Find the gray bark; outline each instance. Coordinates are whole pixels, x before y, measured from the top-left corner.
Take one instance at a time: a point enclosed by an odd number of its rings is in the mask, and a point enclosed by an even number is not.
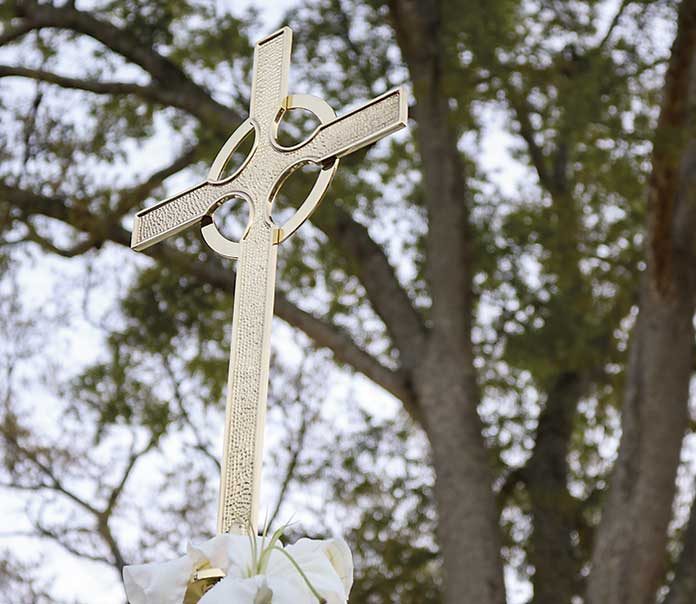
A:
[[[400,367],[392,370],[360,348],[339,328],[302,310],[279,294],[275,305],[278,315],[336,353],[336,359],[360,371],[402,400],[406,409],[425,429],[433,447],[440,540],[445,565],[445,604],[501,604],[505,601],[497,507],[491,488],[492,477],[477,412],[479,396],[470,337],[472,309],[468,194],[462,160],[457,149],[457,132],[450,125],[448,99],[443,81],[446,75],[443,4],[434,0],[391,0],[389,4],[399,46],[411,74],[417,104],[414,111],[429,225],[426,241],[426,270],[432,301],[427,328],[396,278],[385,255],[363,226],[341,213],[317,216],[316,224],[327,232],[352,262],[372,304],[399,351]],[[671,513],[676,466],[686,419],[686,403],[692,364],[694,295],[693,253],[696,159],[695,143],[666,145],[676,132],[686,132],[687,77],[695,48],[696,1],[689,0],[682,5],[655,148],[654,171],[648,197],[650,203],[648,269],[641,295],[641,313],[633,336],[623,412],[623,438],[594,554],[587,598],[591,604],[650,604],[664,577],[666,529]],[[535,527],[531,550],[537,604],[564,603],[570,600],[577,569],[569,537],[573,527],[573,504],[567,491],[565,459],[575,405],[582,391],[582,381],[572,366],[560,370],[540,422],[535,451],[525,471]],[[177,107],[197,117],[219,136],[225,136],[241,118],[217,102],[178,66],[120,28],[67,4],[56,6],[23,0],[16,2],[17,13],[27,21],[3,35],[6,42],[42,26],[66,29],[95,38],[151,75],[150,84],[107,83],[63,77],[40,70],[0,66],[0,76],[17,75],[98,94],[137,95],[149,102]],[[2,185],[0,194],[12,200],[21,218],[39,214],[61,220],[89,236],[85,243],[66,251],[37,240],[53,253],[77,255],[108,240],[128,246],[128,235],[119,225],[120,218],[147,196],[147,191],[135,189],[112,214],[98,218],[76,200],[46,198]],[[165,244],[152,250],[153,258],[190,270],[196,278],[231,292],[234,277],[212,260],[203,263]],[[556,184],[566,161],[562,146],[554,165],[545,165],[542,150],[536,147],[526,111],[521,105],[521,134],[530,144],[530,154],[543,185],[564,204],[565,187]],[[678,569],[668,604],[684,604],[695,599],[690,572]],[[696,521],[691,519],[679,568],[693,568]]]
[[[472,260],[469,245],[469,208],[464,166],[457,147],[457,131],[450,125],[448,100],[443,81],[446,68],[442,45],[445,32],[441,5],[437,2],[405,0],[389,3],[399,45],[410,71],[416,99],[414,117],[417,123],[416,138],[422,159],[425,198],[428,212],[428,233],[426,241],[426,272],[432,300],[430,329],[420,365],[414,369],[413,382],[424,417],[424,426],[431,444],[436,475],[435,491],[439,516],[438,533],[444,564],[445,582],[444,601],[448,604],[474,603],[501,604],[505,601],[497,507],[492,490],[492,475],[483,441],[477,409],[479,398],[470,334],[472,306],[471,282]]]
[[[687,407],[690,379],[693,367],[694,257],[693,233],[696,226],[696,141],[689,130],[688,110],[695,97],[693,58],[696,47],[696,1],[690,0],[681,4],[678,28],[666,77],[665,90],[653,153],[653,166],[648,192],[648,267],[641,287],[640,312],[632,337],[622,414],[622,438],[596,541],[587,595],[588,604],[653,604],[665,574],[667,529],[671,514],[680,449],[688,418]]]
[[[579,564],[579,557],[570,537],[577,525],[577,503],[568,492],[567,485],[568,471],[567,456],[577,404],[587,386],[586,380],[573,371],[559,375],[549,390],[545,408],[540,417],[534,451],[524,471],[524,476],[531,503],[533,526],[530,548],[530,561],[535,569],[533,578],[534,592],[533,604],[570,604],[577,589]]]

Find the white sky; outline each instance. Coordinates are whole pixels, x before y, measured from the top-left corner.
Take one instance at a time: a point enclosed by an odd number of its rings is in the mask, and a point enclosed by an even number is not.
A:
[[[85,273],[85,262],[42,257],[39,263],[27,266],[20,276],[22,289],[29,305],[37,312],[50,316],[54,312],[56,288],[60,288],[65,296],[61,303],[79,307],[82,301],[74,298],[82,293],[81,281]],[[75,597],[81,602],[93,604],[115,604],[123,601],[121,585],[110,569],[104,569],[101,565],[72,559],[54,546],[49,546],[55,563],[52,567],[52,573],[57,579],[57,591],[67,597]],[[506,194],[512,194],[528,176],[528,170],[512,159],[508,149],[513,141],[504,123],[505,114],[490,108],[486,112],[484,134],[477,152],[483,166],[490,171],[493,182]],[[72,372],[93,361],[102,348],[101,334],[85,321],[79,320],[66,331],[56,330],[52,335],[53,355],[70,354]],[[331,392],[336,401],[344,401],[346,393],[352,389],[357,399],[372,402],[372,407],[383,409],[388,413],[396,409],[397,402],[363,378],[335,384]],[[90,308],[96,317],[108,309],[118,290],[128,281],[128,271],[124,275],[117,259],[99,258],[96,274],[104,274],[104,268],[111,263],[113,270],[106,273],[114,275],[114,284],[100,283],[98,297],[90,301]],[[217,0],[219,7],[239,14],[251,4],[261,8],[266,30],[260,34],[270,33],[279,26],[278,16],[295,3],[288,0],[264,2]],[[22,528],[22,501],[4,499],[0,504],[0,535]],[[164,152],[169,149],[168,140],[161,139],[151,142],[139,168],[144,174],[159,167],[160,150]],[[529,595],[529,587],[507,576],[511,604],[525,601]],[[0,541],[0,550],[3,544],[23,550],[36,545],[34,540],[14,539]],[[289,329],[277,320],[274,324],[274,339],[276,344],[287,339],[282,332]],[[266,507],[274,500],[275,486],[265,482],[263,493]],[[310,83],[291,81],[290,91],[304,92]],[[292,349],[286,347],[283,354],[293,355]],[[44,419],[50,422],[50,410]],[[274,440],[274,435],[269,435],[269,441]],[[24,394],[31,396],[31,389]],[[464,145],[469,145],[465,138]]]

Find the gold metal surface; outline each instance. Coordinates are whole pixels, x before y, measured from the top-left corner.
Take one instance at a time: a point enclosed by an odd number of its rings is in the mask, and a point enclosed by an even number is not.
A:
[[[131,247],[142,250],[193,225],[200,225],[205,242],[221,256],[239,259],[236,281],[218,520],[218,531],[245,534],[256,529],[270,350],[270,330],[273,312],[277,245],[296,231],[318,206],[334,175],[340,158],[404,127],[407,119],[406,95],[402,87],[389,91],[339,118],[324,100],[308,95],[288,95],[287,88],[292,32],[285,27],[257,43],[255,48],[250,117],[235,131],[222,148],[212,164],[206,181],[140,212],[135,216]],[[280,227],[274,224],[270,213],[273,199],[289,174],[306,163],[319,164],[321,168],[314,186],[293,217]],[[211,216],[221,204],[233,197],[244,200],[250,208],[249,222],[240,242],[230,241],[220,233]],[[320,126],[304,141],[291,147],[283,147],[277,143],[278,126],[285,112],[297,108],[308,110],[320,120]],[[253,131],[255,139],[252,149],[242,166],[226,179],[221,176],[235,149]]]
[[[188,585],[184,595],[183,604],[197,604],[204,594],[216,584],[220,580],[225,577],[225,573],[220,568],[212,568],[207,565],[195,571]]]

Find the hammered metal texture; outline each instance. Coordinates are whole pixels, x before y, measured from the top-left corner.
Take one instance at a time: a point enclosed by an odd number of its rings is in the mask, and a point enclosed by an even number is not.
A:
[[[216,200],[225,195],[220,190],[220,186],[204,182],[171,199],[166,203],[159,204],[139,214],[133,233],[133,247],[139,249],[145,243],[160,241],[199,221],[202,216],[206,215],[215,204]]]
[[[210,213],[223,199],[236,195],[250,198],[253,212],[268,212],[268,201],[277,190],[285,175],[291,172],[296,166],[310,162],[320,164],[345,155],[382,137],[399,128],[403,120],[401,90],[395,90],[348,114],[320,127],[314,136],[300,147],[288,150],[280,149],[272,143],[273,122],[257,123],[259,141],[253,156],[244,170],[231,180],[218,183],[203,183],[138,214],[133,233],[133,248],[140,249],[181,231]],[[278,111],[277,105],[274,110],[262,104],[259,113],[274,116]]]
[[[237,272],[232,341],[221,480],[218,531],[244,533],[255,527],[258,505],[260,470],[262,463],[263,436],[268,380],[270,326],[272,321],[277,246],[273,246],[273,228],[264,219],[253,222],[243,243]]]
[[[132,247],[141,250],[198,222],[214,211],[221,201],[232,196],[243,197],[250,205],[250,223],[235,253],[222,254],[232,258],[239,254],[233,315],[232,338],[218,520],[218,531],[245,533],[256,528],[270,352],[270,328],[272,323],[277,244],[283,235],[271,219],[271,203],[285,177],[301,164],[309,162],[322,164],[326,172],[334,160],[406,126],[406,106],[403,88],[392,91],[335,120],[329,107],[327,112],[306,96],[303,104],[294,103],[287,93],[287,79],[290,62],[291,30],[284,28],[256,44],[250,118],[243,127],[256,129],[255,145],[247,162],[227,180],[217,180],[237,141],[243,138],[241,130],[232,136],[216,158],[207,181],[139,213],[134,222]],[[301,106],[318,114],[321,124],[310,140],[291,148],[281,148],[274,140],[280,115],[290,106]],[[215,249],[216,238],[206,237],[206,241]],[[310,211],[300,208],[303,221]],[[328,187],[331,177],[324,177],[323,186]]]
[[[308,161],[319,163],[329,160],[334,157],[341,157],[357,149],[377,140],[399,128],[403,118],[403,108],[401,91],[397,89],[388,93],[348,114],[320,127],[317,133],[304,147],[304,153]]]
[[[275,116],[280,112],[280,103],[256,102],[257,113],[252,118],[256,126],[257,145],[248,163],[241,172],[226,181],[203,183],[138,214],[134,225],[132,247],[141,250],[194,224],[210,213],[223,199],[233,196],[241,196],[250,199],[252,211],[270,215],[270,202],[286,176],[299,166],[306,163],[324,164],[365,146],[401,128],[405,123],[405,106],[402,89],[389,92],[346,115],[320,126],[313,137],[296,148],[284,149],[274,144]],[[256,88],[273,88],[264,80]],[[271,121],[258,121],[256,115],[266,116]],[[274,55],[283,54],[274,48]]]
[[[288,28],[284,28],[257,44],[255,51],[254,64],[254,72],[252,88],[252,97],[250,109],[250,116],[264,126],[272,124],[278,112],[287,93],[287,83],[290,57],[291,33]]]
[[[289,60],[289,33],[282,29],[280,34],[271,37],[257,46],[255,56],[255,76],[252,93],[251,116],[256,122],[258,142],[252,160],[236,179],[236,185],[248,196],[252,209],[252,223],[241,245],[235,296],[230,367],[218,519],[218,532],[241,532],[256,531],[270,352],[270,330],[272,321],[277,247],[273,245],[275,230],[270,214],[270,196],[275,179],[284,167],[270,142],[273,121],[287,92],[287,64]]]

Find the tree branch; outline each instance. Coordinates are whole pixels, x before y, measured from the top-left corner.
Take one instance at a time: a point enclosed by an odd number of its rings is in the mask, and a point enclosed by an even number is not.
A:
[[[132,451],[123,473],[120,479],[109,495],[105,507],[101,510],[66,487],[49,465],[40,460],[36,452],[22,445],[14,432],[3,423],[0,427],[0,433],[6,442],[16,453],[38,469],[47,480],[27,485],[20,482],[12,482],[9,487],[32,490],[47,489],[59,493],[85,510],[95,519],[97,526],[97,531],[113,556],[113,562],[100,557],[99,560],[109,562],[120,572],[125,564],[124,557],[109,525],[112,513],[130,475],[138,459],[144,454],[151,449],[155,441],[151,440],[146,447],[139,451]],[[56,532],[46,528],[37,522],[36,527],[40,534],[53,538],[59,544],[72,553],[90,558],[90,555],[77,550],[65,542]]]
[[[72,246],[65,248],[59,246],[49,239],[41,235],[31,221],[27,220],[24,224],[27,229],[27,234],[20,240],[24,242],[33,242],[50,252],[65,258],[71,258],[85,253],[91,249],[101,244],[100,239],[89,235],[84,241],[79,242]]]
[[[595,50],[599,52],[603,50],[621,19],[627,7],[631,4],[633,0],[622,0],[622,1],[610,23],[601,41],[596,46]]]
[[[170,176],[180,171],[195,161],[198,151],[198,147],[191,147],[167,166],[154,173],[145,181],[121,192],[118,203],[113,211],[103,223],[117,223],[119,219],[134,207],[140,204],[159,186]],[[66,258],[70,258],[83,254],[93,248],[97,248],[102,245],[106,238],[104,226],[87,232],[87,238],[67,248],[59,246],[55,242],[39,233],[29,217],[22,221],[28,233],[13,243],[30,241],[40,245],[43,249]],[[26,204],[32,204],[32,199],[17,192],[22,203],[19,209],[21,213],[26,213]],[[57,204],[62,203],[58,200],[54,200],[53,209],[57,210]],[[50,217],[65,220],[55,214]]]
[[[15,5],[18,16],[23,17],[34,23],[35,27],[53,27],[70,30],[93,38],[111,50],[144,69],[157,83],[156,87],[167,99],[166,103],[185,110],[200,119],[218,132],[226,135],[242,120],[234,111],[216,102],[207,91],[187,76],[181,67],[146,44],[129,30],[119,28],[108,22],[96,18],[89,13],[77,9],[70,3],[57,6],[32,0],[17,0]]]
[[[275,299],[276,314],[282,319],[307,334],[317,345],[328,348],[333,352],[335,360],[351,367],[358,372],[363,374],[392,394],[402,402],[407,412],[419,423],[422,419],[421,413],[416,404],[416,400],[407,376],[403,370],[393,370],[383,365],[371,355],[356,345],[348,334],[344,332],[341,328],[319,319],[313,315],[301,309],[287,300],[283,293],[277,291]]]
[[[303,451],[309,426],[316,420],[321,410],[317,409],[312,413],[311,418],[307,418],[306,409],[303,405],[303,412],[300,426],[296,434],[290,437],[288,447],[290,451],[290,458],[286,467],[285,475],[282,481],[274,509],[267,522],[267,527],[273,527],[284,502],[285,496],[294,477],[299,461],[299,459]],[[306,363],[307,357],[305,357],[297,373],[295,381],[295,404],[302,403],[301,396],[301,392],[302,378],[306,370]]]
[[[64,539],[69,535],[68,531],[59,532],[54,529],[47,527],[39,522],[33,522],[35,533],[33,534],[53,541],[69,553],[79,558],[82,558],[97,562],[101,562],[113,566],[113,562],[106,557],[90,553],[77,548]]]
[[[83,91],[101,95],[135,95],[146,101],[164,106],[171,106],[185,111],[203,121],[207,120],[208,114],[205,107],[193,102],[191,98],[180,91],[174,91],[161,85],[148,84],[144,85],[131,82],[123,82],[92,80],[63,76],[49,71],[9,65],[0,65],[0,77],[23,77],[59,86],[63,88]],[[221,124],[216,121],[213,125],[218,124],[217,130],[221,133],[227,134],[232,130],[233,123],[239,123],[240,119],[237,115],[230,112],[230,116]],[[215,102],[209,97],[210,102]]]
[[[123,216],[133,208],[138,206],[150,196],[154,190],[161,186],[166,179],[193,164],[198,158],[201,146],[195,145],[186,150],[168,165],[150,175],[147,180],[129,189],[124,190],[119,196],[119,201],[114,211],[114,215],[118,217]]]
[[[287,299],[281,292],[277,292],[275,300],[276,315],[291,325],[305,332],[317,345],[331,349],[337,362],[347,364],[370,379],[401,400],[405,408],[417,421],[421,416],[415,405],[415,398],[404,370],[393,370],[385,366],[371,355],[356,345],[349,336],[336,326],[324,321],[301,309]],[[88,233],[100,233],[104,241],[110,241],[130,248],[130,234],[111,215],[96,217],[82,206],[68,206],[62,198],[43,196],[34,192],[0,183],[0,196],[10,200],[25,219],[37,213],[61,221],[78,230]],[[200,262],[192,256],[166,244],[159,244],[148,249],[145,253],[153,258],[186,271],[196,278],[230,293],[234,292],[234,273],[215,261]]]
[[[12,488],[28,489],[32,490],[44,487],[51,490],[57,491],[87,511],[96,516],[100,515],[100,511],[84,499],[64,486],[50,466],[40,460],[36,453],[22,446],[16,437],[4,424],[0,424],[0,432],[6,443],[19,455],[27,460],[34,466],[48,479],[49,483],[35,483],[32,485],[24,485],[21,483],[12,483]]]
[[[53,84],[64,88],[81,90],[98,94],[109,94],[113,95],[134,94],[147,98],[157,97],[161,90],[156,87],[127,82],[107,82],[96,80],[90,80],[64,76],[46,70],[1,64],[0,69],[0,77],[22,77]],[[164,104],[168,102],[153,98]]]
[[[202,439],[198,429],[193,422],[188,412],[179,386],[179,382],[175,374],[167,355],[162,355],[162,361],[166,372],[170,380],[179,411],[181,416],[192,431],[195,437],[196,441],[195,449],[198,450],[215,465],[218,471],[222,470],[218,457],[210,451],[207,445]]]
[[[11,43],[30,32],[37,29],[38,25],[36,22],[29,20],[22,20],[20,24],[13,27],[7,27],[4,32],[0,36],[0,46],[2,46]]]
[[[520,92],[516,91],[510,83],[505,84],[506,95],[511,107],[514,112],[520,127],[520,134],[527,145],[527,149],[534,168],[537,173],[540,183],[545,189],[552,190],[552,183],[549,176],[545,158],[542,150],[535,140],[535,131],[532,125],[530,117],[531,109],[527,101]]]
[[[392,0],[389,4],[396,36],[413,82],[413,91],[416,98],[414,118],[418,124],[416,137],[422,159],[429,227],[426,239],[426,273],[431,291],[432,307],[430,311],[433,335],[450,348],[450,353],[462,353],[468,365],[471,354],[469,327],[471,323],[472,304],[471,283],[472,260],[469,236],[469,215],[468,192],[464,164],[457,146],[457,132],[450,120],[449,92],[444,79],[447,60],[444,44],[443,5],[437,2],[418,2],[414,0]],[[472,396],[477,397],[472,386]]]
[[[673,238],[673,225],[676,210],[675,201],[680,181],[680,168],[687,145],[690,141],[686,131],[689,117],[689,106],[694,107],[696,94],[694,81],[696,77],[693,56],[696,46],[696,2],[686,0],[680,5],[678,31],[673,45],[665,80],[663,97],[653,146],[652,167],[648,190],[649,243],[647,247],[650,264],[649,274],[653,283],[662,294],[668,293],[669,283],[672,278],[675,250]]]
[[[154,437],[149,440],[147,445],[140,450],[131,450],[128,460],[119,481],[113,488],[107,500],[107,504],[101,513],[101,516],[108,520],[116,506],[119,498],[122,493],[129,478],[138,460],[152,449],[156,443],[156,439]]]
[[[567,489],[568,467],[567,459],[577,405],[587,387],[587,381],[579,372],[559,372],[549,390],[545,406],[539,418],[536,441],[533,453],[523,471],[532,509],[533,527],[529,559],[535,568],[534,579],[534,604],[570,604],[578,589],[579,568],[581,561],[572,542],[572,535],[577,525],[577,503]]]
[[[353,271],[365,288],[368,297],[376,313],[380,316],[400,354],[403,369],[409,371],[416,367],[420,359],[420,351],[425,342],[426,330],[421,317],[398,280],[382,248],[371,237],[366,227],[356,221],[346,212],[339,207],[335,206],[319,212],[312,222],[317,226],[338,246],[351,261]]]

